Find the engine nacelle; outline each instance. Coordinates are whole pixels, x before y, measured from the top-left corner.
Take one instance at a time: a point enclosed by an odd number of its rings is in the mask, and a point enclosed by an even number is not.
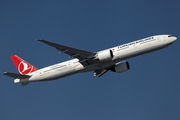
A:
[[[117,72],[118,73],[126,71],[130,69],[129,63],[127,61],[125,62],[121,62],[115,65],[113,69],[112,70],[113,72]]]
[[[113,56],[113,54],[112,50],[109,49],[109,50],[100,51],[97,55],[97,59],[99,59],[101,61],[108,61],[112,60]]]

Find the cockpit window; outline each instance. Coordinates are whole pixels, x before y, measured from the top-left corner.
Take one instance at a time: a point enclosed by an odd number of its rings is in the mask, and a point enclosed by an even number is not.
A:
[[[170,34],[168,37],[172,37]]]

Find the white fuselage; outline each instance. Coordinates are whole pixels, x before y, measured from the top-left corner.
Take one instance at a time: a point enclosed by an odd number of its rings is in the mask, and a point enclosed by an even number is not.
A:
[[[158,36],[153,36],[146,38],[138,40],[128,43],[120,45],[115,47],[109,48],[113,53],[113,60],[104,62],[99,61],[94,64],[91,64],[85,67],[80,63],[78,59],[74,59],[70,60],[60,63],[43,68],[38,70],[34,72],[29,74],[33,76],[28,79],[29,82],[44,81],[49,80],[53,80],[71,75],[76,73],[83,72],[91,71],[99,69],[102,69],[112,65],[123,60],[133,57],[150,52],[163,48],[173,43],[176,39],[176,37],[165,35],[156,35]],[[100,51],[96,53],[103,52],[101,51]]]

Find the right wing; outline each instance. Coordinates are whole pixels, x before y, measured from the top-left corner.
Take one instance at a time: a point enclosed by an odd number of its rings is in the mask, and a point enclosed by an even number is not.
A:
[[[96,54],[97,53],[82,50],[66,46],[58,44],[44,40],[37,40],[40,41],[57,49],[62,52],[67,54],[72,57],[77,58],[78,58],[80,62],[82,61],[83,62],[94,57]]]

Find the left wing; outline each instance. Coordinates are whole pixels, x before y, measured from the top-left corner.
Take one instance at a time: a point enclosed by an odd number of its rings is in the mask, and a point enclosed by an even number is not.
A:
[[[51,46],[57,49],[62,52],[67,54],[72,57],[77,58],[81,61],[80,62],[82,61],[83,62],[89,59],[94,57],[96,54],[97,53],[87,51],[81,50],[74,48],[73,48],[66,46],[58,44],[44,40],[37,40]]]

